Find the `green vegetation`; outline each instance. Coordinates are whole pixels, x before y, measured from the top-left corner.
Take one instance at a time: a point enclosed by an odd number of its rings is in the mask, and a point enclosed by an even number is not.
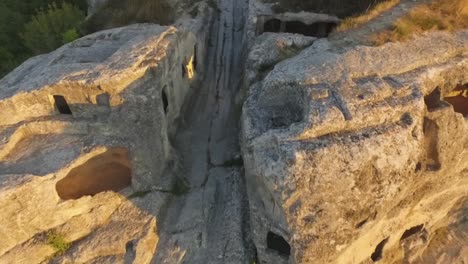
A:
[[[175,16],[173,8],[169,2],[171,0],[109,0],[98,12],[89,19],[87,21],[85,25],[85,29],[87,33],[95,32],[100,30],[124,26],[135,23],[155,23],[165,25],[172,23]]]
[[[47,234],[47,243],[54,248],[55,252],[56,250],[55,256],[59,256],[64,254],[71,246],[71,243],[66,241],[64,238],[64,236],[54,231],[49,231]]]
[[[0,78],[31,56],[50,51],[80,36],[80,25],[84,19],[85,11],[87,7],[86,0],[67,0],[64,2],[57,0],[30,0],[26,1],[12,0],[0,0]]]
[[[69,4],[65,3],[60,7],[59,7],[54,3],[49,6],[47,10],[40,10],[24,27],[24,32],[20,34],[25,46],[35,55],[49,52],[66,43],[74,40],[80,36],[77,31],[77,27],[85,18],[84,12]]]
[[[377,45],[380,45],[389,42],[404,41],[414,36],[427,31],[434,31],[438,30],[451,31],[468,28],[468,0],[434,0],[433,2],[419,5],[409,12],[409,14],[395,21],[391,29],[378,33],[371,37],[372,41]]]

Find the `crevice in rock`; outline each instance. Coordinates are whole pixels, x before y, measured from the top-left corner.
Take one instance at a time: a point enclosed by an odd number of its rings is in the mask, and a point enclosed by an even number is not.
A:
[[[368,218],[365,219],[356,224],[355,228],[358,229],[362,227],[367,223],[368,219]]]
[[[419,224],[421,225],[414,226],[406,230],[405,231],[402,235],[400,239],[400,241],[404,240],[416,234],[422,230],[423,230],[424,226],[424,224]]]
[[[382,259],[384,246],[386,245],[389,239],[389,237],[387,237],[379,243],[376,247],[374,251],[371,255],[371,260],[375,262],[376,262]]]
[[[167,114],[168,112],[169,103],[166,91],[166,85],[162,90],[161,94],[163,105],[164,113]]]
[[[431,171],[436,171],[440,169],[441,165],[439,160],[438,139],[438,132],[439,128],[437,124],[432,120],[426,117],[425,116],[423,126],[424,140],[426,156],[426,170]]]

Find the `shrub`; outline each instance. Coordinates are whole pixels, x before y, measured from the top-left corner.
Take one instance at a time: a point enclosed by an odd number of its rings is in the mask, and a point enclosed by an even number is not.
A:
[[[110,0],[86,22],[85,29],[87,33],[94,32],[105,29],[119,27],[135,23],[155,23],[165,25],[173,23],[174,11],[168,0]]]
[[[68,43],[73,41],[79,38],[80,36],[76,29],[70,29],[62,34],[62,42],[64,43]]]
[[[63,255],[71,246],[71,243],[66,241],[62,235],[54,231],[49,231],[47,234],[47,243],[54,248],[55,252],[55,256]]]
[[[405,16],[394,22],[392,28],[376,34],[371,37],[371,39],[375,44],[380,45],[388,42],[403,41],[408,39],[423,32],[439,30],[452,31],[460,29],[468,28],[468,0],[436,0],[431,3],[418,5]]]
[[[22,0],[0,0],[0,78],[1,78],[15,67],[34,54],[26,47],[20,33],[24,33],[24,25],[30,21],[37,14],[39,10],[47,9],[49,3],[56,2],[62,2],[62,0]],[[84,12],[87,8],[86,0],[63,0],[64,1],[80,8]]]
[[[84,12],[70,4],[64,3],[59,7],[54,3],[49,6],[47,10],[39,10],[37,14],[33,17],[31,21],[25,25],[24,32],[20,35],[24,41],[25,46],[31,50],[35,54],[40,54],[49,52],[64,44],[64,39],[68,40],[72,37],[77,38],[76,29],[84,20],[85,16]]]

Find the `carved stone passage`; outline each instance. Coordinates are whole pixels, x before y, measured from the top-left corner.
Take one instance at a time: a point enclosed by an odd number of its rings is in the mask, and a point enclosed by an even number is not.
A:
[[[118,191],[130,185],[131,183],[131,173],[128,149],[123,148],[115,148],[109,150],[104,153],[92,158],[85,163],[71,170],[67,176],[56,184],[56,189],[59,196],[64,200],[77,199],[87,195],[93,195],[105,191]]]

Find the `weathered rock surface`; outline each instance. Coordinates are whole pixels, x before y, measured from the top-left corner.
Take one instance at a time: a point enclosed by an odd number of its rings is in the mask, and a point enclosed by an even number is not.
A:
[[[159,238],[157,224],[169,197],[178,183],[179,159],[168,140],[176,128],[176,121],[180,116],[184,102],[191,92],[191,85],[199,79],[194,61],[203,63],[205,39],[203,33],[196,35],[205,21],[193,19],[188,27],[165,27],[147,24],[135,25],[95,33],[64,46],[51,53],[32,58],[0,81],[0,188],[1,222],[0,263],[150,263],[157,247]],[[51,234],[63,241],[71,243],[69,249],[64,252],[51,239]]]
[[[380,260],[384,263],[405,262],[432,263],[454,263],[466,259],[468,229],[464,223],[466,218],[466,191],[468,187],[468,146],[466,108],[468,97],[459,96],[453,101],[451,93],[462,94],[468,89],[468,31],[462,31],[454,34],[434,33],[406,43],[387,44],[381,47],[358,47],[335,48],[332,42],[322,39],[315,42],[296,56],[278,63],[262,80],[251,85],[248,98],[244,106],[242,124],[243,155],[245,164],[253,234],[260,263],[369,263]],[[249,57],[255,63],[262,63],[254,47]],[[466,106],[457,108],[457,100]],[[254,69],[247,74],[259,75]],[[270,49],[273,58],[278,51]],[[442,245],[444,239],[451,242]]]
[[[190,91],[190,85],[196,79],[190,79],[186,73],[190,59],[203,54],[194,54],[197,38],[189,31],[180,31],[173,27],[164,27],[153,25],[135,25],[96,33],[64,46],[52,53],[32,58],[0,81],[0,106],[3,110],[0,114],[0,126],[2,126],[3,146],[0,156],[5,157],[20,143],[30,137],[36,136],[51,137],[56,134],[75,135],[77,144],[92,145],[108,144],[121,145],[129,149],[134,167],[133,186],[139,189],[147,189],[153,186],[159,186],[165,181],[161,179],[167,166],[174,166],[177,162],[169,142],[169,136],[175,129],[174,121],[178,119],[185,99]],[[70,154],[60,153],[60,158]],[[68,108],[68,113],[59,107]],[[198,63],[203,63],[203,59],[198,59]],[[24,157],[26,152],[19,150]],[[152,156],[151,160],[145,157]]]
[[[143,24],[99,32],[75,41],[51,53],[32,58],[0,81],[0,235],[0,263],[372,263],[464,263],[468,254],[468,152],[468,32],[431,33],[405,43],[387,44],[381,47],[350,46],[361,42],[282,33],[285,29],[324,36],[339,20],[334,16],[306,13],[273,15],[270,7],[253,0],[220,0],[215,2],[171,1],[177,12],[185,14],[171,27]],[[272,19],[273,33],[262,33],[267,19]],[[242,91],[247,98],[241,112]]]

